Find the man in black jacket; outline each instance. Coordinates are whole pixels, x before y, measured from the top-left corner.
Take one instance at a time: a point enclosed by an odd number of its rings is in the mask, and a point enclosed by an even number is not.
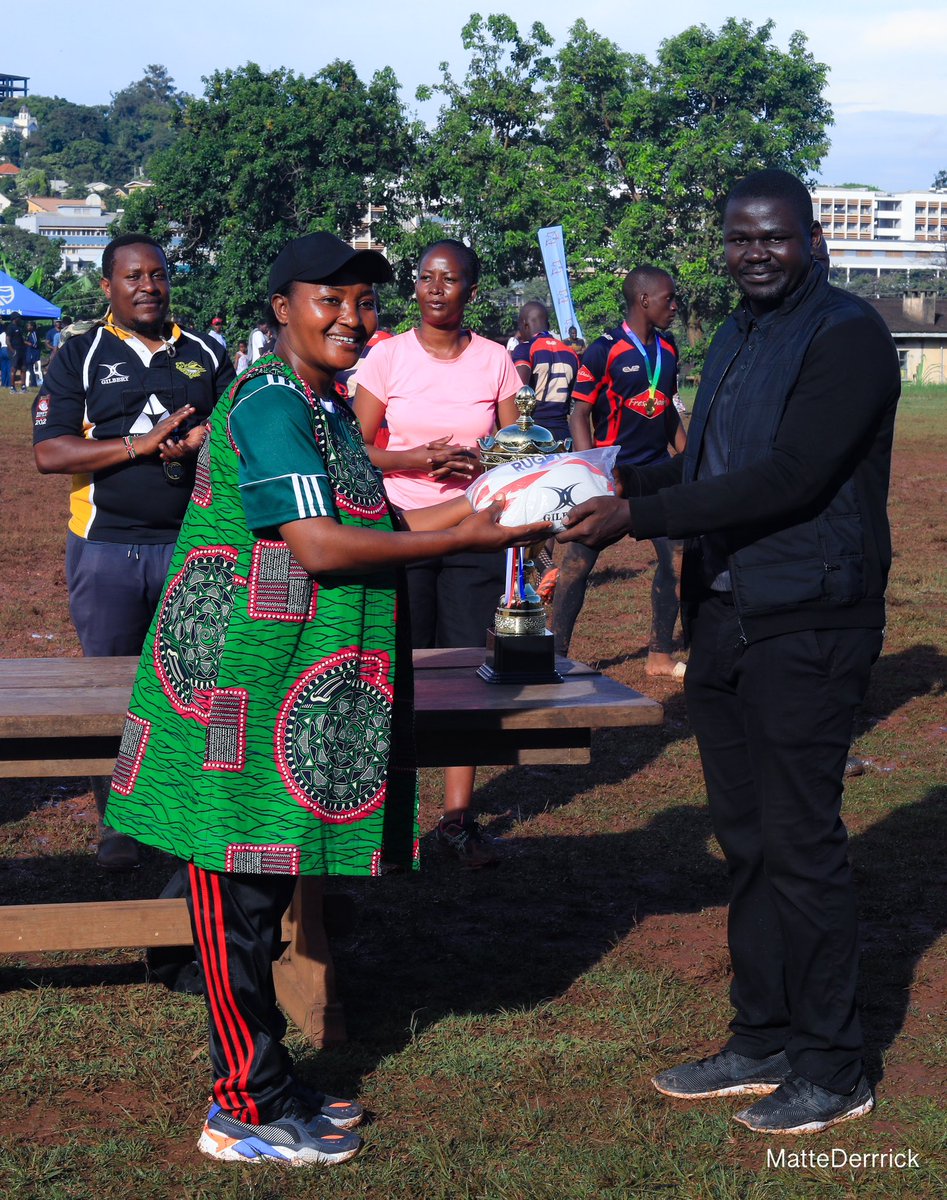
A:
[[[622,472],[625,497],[594,500],[574,508],[561,539],[599,547],[623,536],[686,538],[681,601],[691,649],[685,684],[689,713],[699,746],[715,833],[727,859],[731,883],[729,939],[733,968],[731,1037],[718,1055],[660,1072],[653,1082],[662,1094],[691,1099],[733,1094],[763,1096],[735,1118],[750,1129],[778,1134],[815,1131],[868,1112],[875,1103],[862,1064],[862,1035],[855,1000],[858,949],[855,899],[841,815],[842,781],[854,716],[882,643],[885,587],[891,556],[886,501],[900,372],[893,342],[872,308],[832,286],[812,253],[823,237],[804,184],[783,171],[761,171],[735,185],[723,212],[726,266],[745,297],[714,339],[708,355],[683,455],[659,466]]]

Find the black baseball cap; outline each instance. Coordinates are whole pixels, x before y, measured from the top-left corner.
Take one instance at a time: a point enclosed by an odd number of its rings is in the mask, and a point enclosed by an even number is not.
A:
[[[391,266],[381,253],[371,250],[357,250],[333,234],[326,232],[317,232],[292,240],[280,251],[269,272],[269,297],[281,292],[286,285],[292,282],[342,282],[342,277],[347,282],[360,281],[372,283],[389,282],[393,277]],[[332,280],[335,275],[340,275],[340,280]]]

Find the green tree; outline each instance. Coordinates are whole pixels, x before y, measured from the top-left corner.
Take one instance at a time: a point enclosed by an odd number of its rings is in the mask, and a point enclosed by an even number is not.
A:
[[[151,64],[146,67],[144,76],[113,95],[107,114],[107,125],[110,156],[110,180],[116,183],[127,181],[138,171],[145,171],[154,153],[170,146],[177,136],[179,119],[188,98],[175,87],[173,79],[163,65]]]
[[[33,167],[28,169],[22,169],[20,174],[16,178],[16,188],[18,193],[24,197],[30,196],[49,197],[50,193],[49,181],[45,170],[38,167]]]
[[[309,78],[282,69],[267,73],[255,64],[215,73],[207,79],[204,97],[186,102],[174,148],[156,153],[149,169],[155,186],[132,195],[126,207],[122,229],[141,229],[159,236],[171,247],[171,259],[187,271],[189,303],[201,323],[220,311],[230,326],[251,321],[264,303],[268,267],[288,238],[324,228],[347,238],[357,229],[370,203],[387,206],[390,221],[397,215],[396,188],[410,153],[410,132],[398,94],[398,81],[388,68],[375,74],[367,85],[360,80],[351,63],[335,61]]]
[[[589,222],[587,239],[575,224],[567,233],[577,275],[603,271],[624,272],[637,263],[652,262],[672,272],[681,291],[690,342],[697,342],[727,311],[735,294],[721,264],[720,225],[725,195],[740,177],[762,167],[782,167],[807,179],[828,149],[826,130],[832,113],[822,96],[827,68],[812,58],[803,34],[792,34],[787,53],[772,44],[772,21],[755,28],[749,20],[729,19],[717,33],[700,24],[660,44],[655,64],[625,53],[577,22],[559,59],[555,111],[548,129],[557,140],[559,162],[568,157],[570,136],[579,138],[582,154],[595,170],[587,186],[599,210],[598,221]],[[618,90],[610,88],[610,76],[619,80]],[[608,65],[605,73],[598,70],[598,61]]]
[[[625,166],[618,154],[621,146],[615,135],[622,128],[626,95],[641,88],[647,79],[648,63],[641,55],[626,52],[579,20],[572,26],[568,40],[556,56],[556,75],[548,93],[547,108],[549,115],[543,131],[543,142],[551,161],[549,175],[555,184],[547,193],[548,221],[563,226],[568,249],[595,271],[613,269],[613,235],[631,196],[625,183]]]
[[[947,170],[939,170],[936,174],[932,182],[932,188],[937,189],[947,189]]]
[[[40,272],[41,282],[30,288],[46,298],[52,298],[61,281],[57,277],[61,267],[61,251],[63,243],[59,240],[29,233],[14,226],[2,225],[0,229],[0,268],[22,283],[36,272]]]
[[[543,190],[548,184],[549,158],[543,152],[541,130],[546,100],[546,86],[554,74],[553,61],[546,53],[553,40],[540,22],[534,23],[526,37],[508,16],[473,14],[462,29],[462,43],[470,58],[466,75],[460,83],[452,77],[447,63],[440,63],[441,82],[418,90],[418,100],[427,100],[438,94],[444,101],[435,124],[421,137],[414,169],[405,183],[418,221],[433,215],[441,225],[440,232],[467,239],[476,247],[491,281],[503,282],[524,277],[540,268],[536,232],[544,217]],[[398,252],[412,264],[427,234],[399,238]]]
[[[81,320],[96,319],[103,316],[109,306],[100,286],[100,272],[90,269],[69,276],[51,297],[54,303],[61,308],[64,317]]]

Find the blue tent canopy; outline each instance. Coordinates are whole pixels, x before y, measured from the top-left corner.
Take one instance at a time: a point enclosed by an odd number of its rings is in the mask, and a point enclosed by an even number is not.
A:
[[[0,316],[9,316],[14,313],[20,313],[24,318],[57,319],[61,316],[61,309],[16,281],[9,275],[0,270]]]

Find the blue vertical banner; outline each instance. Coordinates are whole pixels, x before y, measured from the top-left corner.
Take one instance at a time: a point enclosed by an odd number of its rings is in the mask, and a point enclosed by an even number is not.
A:
[[[537,232],[546,275],[559,328],[559,335],[562,339],[567,335],[570,327],[575,326],[579,337],[583,336],[574,308],[568,274],[566,254],[562,226],[542,228]]]

